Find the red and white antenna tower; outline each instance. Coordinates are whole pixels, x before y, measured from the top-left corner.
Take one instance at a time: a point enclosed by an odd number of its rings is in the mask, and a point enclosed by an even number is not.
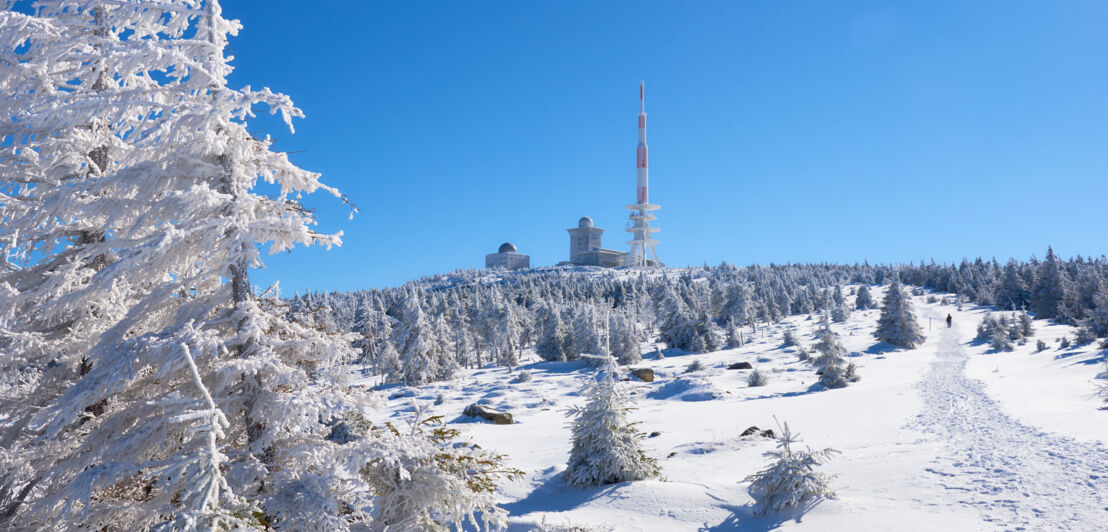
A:
[[[657,218],[650,212],[660,208],[661,206],[649,203],[648,154],[646,139],[646,119],[644,93],[644,83],[640,81],[640,112],[638,116],[637,175],[636,190],[636,203],[626,207],[633,212],[629,215],[630,221],[627,231],[633,234],[633,239],[627,242],[631,246],[627,262],[627,266],[661,266],[655,248],[659,241],[653,239],[653,234],[660,230],[650,226],[650,222]],[[649,250],[650,257],[646,254]]]

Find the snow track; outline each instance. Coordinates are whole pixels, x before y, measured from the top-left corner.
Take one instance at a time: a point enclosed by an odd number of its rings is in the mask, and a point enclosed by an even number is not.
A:
[[[1085,443],[1022,424],[1003,412],[999,404],[988,396],[982,382],[968,378],[964,371],[968,355],[957,339],[957,328],[943,330],[938,339],[937,357],[926,377],[916,386],[926,406],[913,425],[947,443],[929,470],[942,487],[955,493],[959,503],[979,510],[987,526],[1000,530],[1063,530],[1088,531],[1108,529],[1108,449],[1095,443]]]

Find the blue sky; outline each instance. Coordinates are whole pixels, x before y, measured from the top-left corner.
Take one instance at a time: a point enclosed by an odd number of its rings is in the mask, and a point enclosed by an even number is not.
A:
[[[253,275],[257,285],[280,279],[284,292],[392,286],[421,275],[483,265],[483,256],[511,240],[539,266],[567,258],[568,229],[584,214],[605,230],[605,247],[624,249],[627,204],[633,202],[638,81],[646,80],[652,201],[659,204],[659,256],[671,266],[729,263],[954,261],[966,257],[1041,257],[1049,243],[1063,256],[1105,254],[1105,200],[1108,196],[1108,3],[1003,1],[945,2],[560,2],[471,1],[313,2],[228,0],[223,11],[246,26],[231,45],[236,67],[232,85],[267,86],[290,95],[306,113],[292,136],[270,119],[257,120],[251,129],[272,133],[298,164],[321,173],[363,209],[351,222],[342,203],[321,194],[307,201],[319,214],[321,230],[345,232],[342,249],[302,250],[266,258],[268,268]]]

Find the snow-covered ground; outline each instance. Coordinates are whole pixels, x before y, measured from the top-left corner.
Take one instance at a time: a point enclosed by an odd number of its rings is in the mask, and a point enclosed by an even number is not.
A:
[[[876,343],[871,336],[879,311],[854,312],[846,323],[834,324],[862,379],[845,389],[822,390],[810,365],[798,360],[796,348],[780,348],[783,330],[794,327],[807,346],[819,321],[796,316],[751,335],[744,347],[705,354],[649,354],[637,367],[653,368],[655,382],[628,381],[639,401],[634,417],[645,434],[644,450],[660,462],[664,478],[577,491],[561,481],[571,444],[565,409],[583,401],[578,392],[593,371],[583,363],[532,362],[514,370],[491,368],[463,372],[458,380],[413,388],[387,388],[388,403],[378,418],[410,419],[413,400],[428,404],[432,414],[441,414],[479,444],[507,455],[511,464],[527,475],[500,488],[501,501],[511,514],[512,530],[534,530],[540,523],[617,530],[1064,530],[1103,530],[1108,524],[1108,415],[1093,383],[1105,369],[1095,345],[1061,350],[1055,338],[1073,337],[1074,328],[1035,321],[1036,336],[1012,353],[992,353],[971,341],[984,309],[958,309],[914,297],[915,311],[929,340],[917,349],[903,350]],[[763,455],[775,442],[757,435],[739,436],[748,426],[777,430],[776,420],[785,421],[813,448],[831,447],[840,451],[826,466],[839,496],[799,512],[755,518],[745,478],[768,464]],[[489,425],[460,415],[466,405],[476,402],[514,414],[515,425]],[[766,387],[748,387],[749,370],[727,370],[729,364],[746,361],[770,376]],[[1044,339],[1049,349],[1033,355],[1036,339]],[[706,368],[686,373],[693,361],[700,361]],[[521,370],[532,374],[530,382],[518,382]],[[946,313],[954,315],[954,328],[945,328]]]

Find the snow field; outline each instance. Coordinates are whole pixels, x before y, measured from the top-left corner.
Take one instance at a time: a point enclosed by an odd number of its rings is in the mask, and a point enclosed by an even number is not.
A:
[[[961,376],[956,347],[970,341],[984,310],[925,303],[923,297],[913,297],[914,309],[928,341],[915,350],[898,350],[871,338],[879,310],[854,311],[846,323],[832,324],[862,379],[843,389],[823,390],[811,365],[798,361],[796,347],[780,348],[785,328],[794,328],[805,348],[813,342],[819,319],[794,316],[753,333],[745,328],[746,346],[699,355],[667,351],[663,359],[651,354],[633,368],[649,367],[655,371],[655,382],[628,381],[639,403],[632,417],[645,434],[660,433],[643,441],[643,449],[661,464],[663,480],[622,483],[584,490],[572,489],[561,480],[571,443],[565,409],[581,402],[580,389],[593,370],[583,362],[531,362],[511,372],[501,367],[464,371],[456,381],[383,391],[393,397],[377,416],[406,421],[411,415],[411,399],[429,403],[442,393],[443,403],[429,407],[482,446],[507,455],[510,464],[526,472],[525,478],[500,486],[500,502],[511,514],[512,530],[535,530],[545,525],[570,525],[601,530],[1004,530],[1008,524],[1053,524],[1078,531],[1087,521],[1057,521],[1054,514],[1037,519],[1033,507],[1049,504],[1050,489],[1037,491],[999,512],[986,507],[1015,499],[1004,493],[982,499],[971,491],[973,486],[991,485],[1001,490],[1018,488],[978,469],[947,469],[961,454],[993,442],[982,436],[971,445],[951,445],[952,436],[925,422],[950,422],[932,402],[950,401],[945,388],[930,396],[921,392],[940,366],[946,375],[972,383],[986,365],[999,401],[963,416],[992,420],[995,430],[1051,438],[1003,417],[998,408],[1012,409],[1015,418],[1030,424],[1054,411],[1069,414],[1045,429],[1104,441],[1103,432],[1079,426],[1105,423],[1090,382],[1101,369],[1094,364],[1067,364],[1068,359],[1096,357],[1090,348],[1060,360],[1052,354],[1026,355],[1040,337],[1055,349],[1054,336],[1072,335],[1072,329],[1036,321],[1036,336],[1014,353],[986,354],[987,346],[966,346],[971,378]],[[739,437],[748,426],[777,430],[774,418],[788,423],[813,448],[831,447],[839,451],[822,470],[831,475],[839,498],[818,503],[808,511],[755,517],[745,478],[769,463],[762,453],[774,448],[774,441],[758,436]],[[517,423],[505,426],[480,423],[459,414],[473,401],[513,413]],[[748,362],[770,377],[765,387],[748,387],[749,370],[726,370],[733,362]],[[1065,391],[1044,384],[1033,389],[1042,399],[1012,399],[1031,382],[1067,384]],[[513,382],[520,369],[534,377],[526,383]],[[953,313],[956,327],[948,332],[942,319]],[[706,369],[686,373],[687,366],[698,359]],[[1050,409],[1025,406],[1050,402]],[[997,374],[991,366],[1008,360]]]

